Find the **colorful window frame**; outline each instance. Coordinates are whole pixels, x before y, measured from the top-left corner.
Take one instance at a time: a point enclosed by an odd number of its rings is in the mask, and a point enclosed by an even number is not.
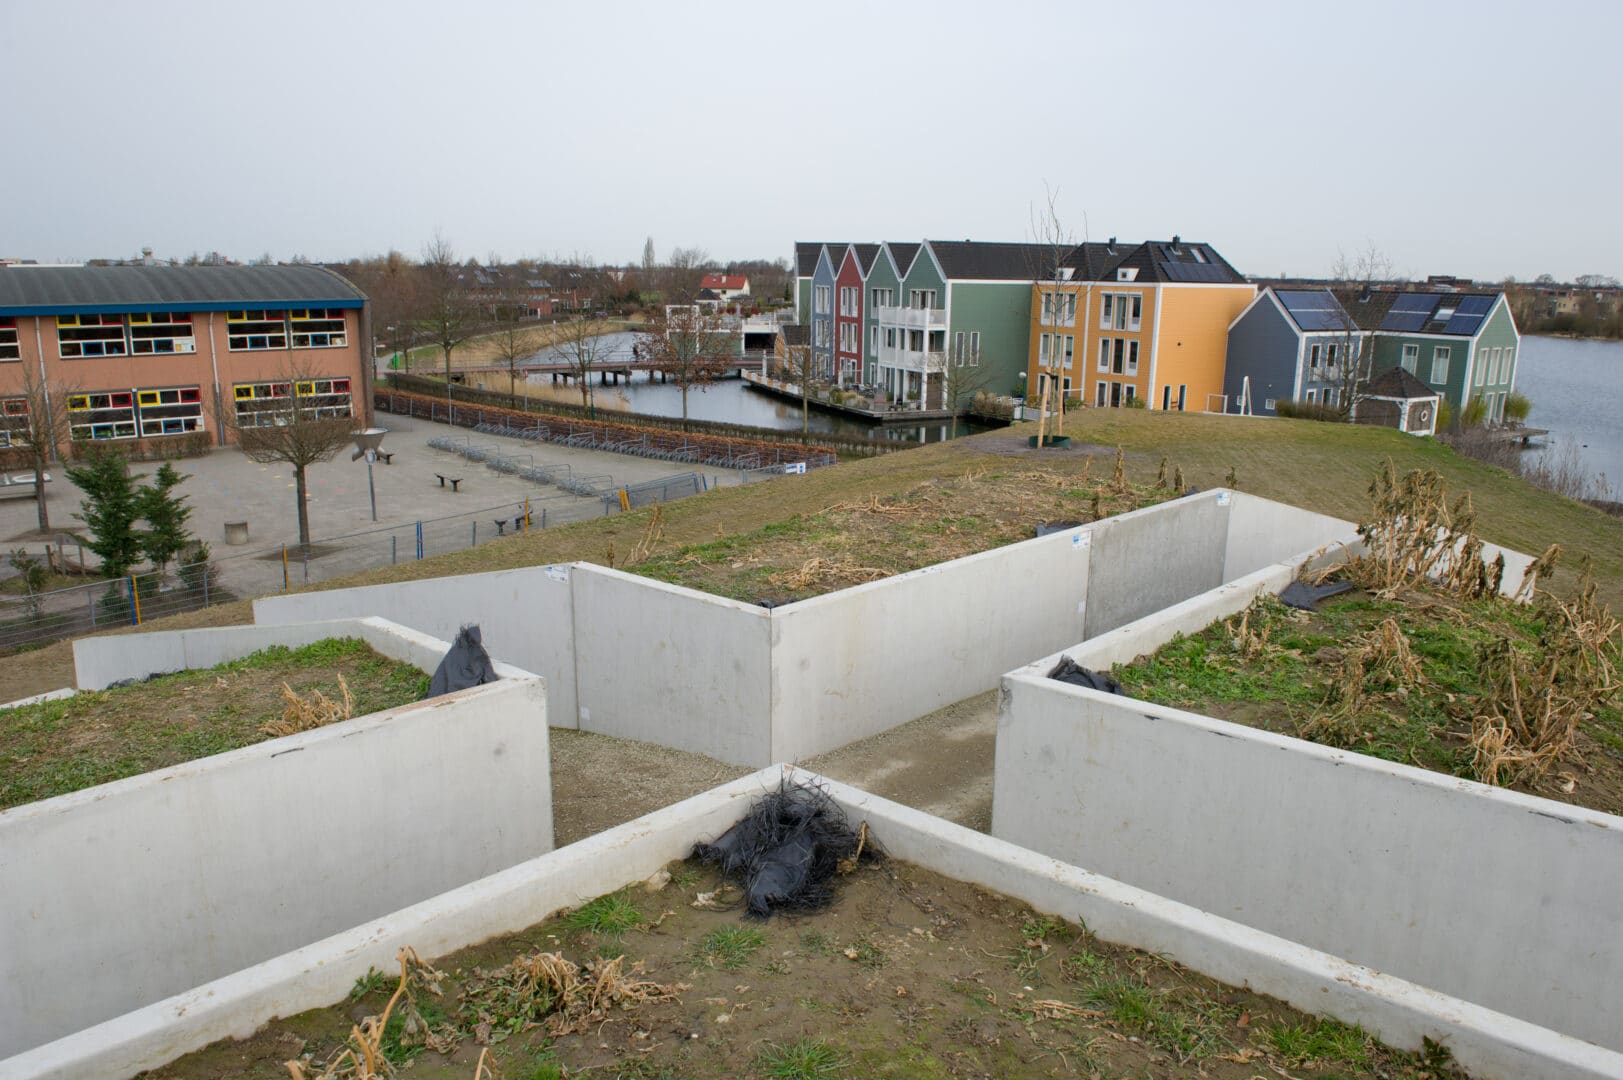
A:
[[[15,360],[20,360],[20,342],[15,317],[5,316],[0,318],[0,361]]]
[[[117,314],[57,315],[56,322],[59,355],[65,359],[128,355],[124,316]]]

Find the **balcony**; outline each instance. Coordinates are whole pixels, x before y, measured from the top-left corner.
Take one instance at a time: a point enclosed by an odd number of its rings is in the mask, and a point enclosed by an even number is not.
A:
[[[941,328],[947,325],[945,310],[940,308],[925,308],[878,306],[873,309],[873,319],[881,325],[897,326],[909,328]]]
[[[947,353],[943,351],[923,351],[881,346],[878,351],[878,363],[882,366],[923,373],[936,373],[945,371],[947,364]]]

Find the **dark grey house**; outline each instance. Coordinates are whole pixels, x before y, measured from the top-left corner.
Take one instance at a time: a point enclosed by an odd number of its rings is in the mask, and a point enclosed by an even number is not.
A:
[[[1229,327],[1224,389],[1228,411],[1274,416],[1279,400],[1340,406],[1349,364],[1357,364],[1368,347],[1369,331],[1360,328],[1328,288],[1277,289],[1271,286],[1263,289]]]

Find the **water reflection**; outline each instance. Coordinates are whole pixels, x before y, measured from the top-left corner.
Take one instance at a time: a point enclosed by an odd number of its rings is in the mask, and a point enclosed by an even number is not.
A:
[[[748,388],[740,379],[725,379],[688,392],[687,415],[692,419],[797,431],[803,426],[800,404]],[[672,383],[660,383],[656,374],[651,382],[647,373],[638,372],[616,384],[602,385],[594,378],[591,388],[594,403],[599,407],[673,418],[682,417],[682,390]],[[886,438],[914,442],[939,442],[951,437],[951,425],[939,422],[919,426],[871,424],[858,419],[811,408],[806,418],[806,427],[813,432],[860,438]],[[566,391],[561,378],[555,385],[551,374],[529,376],[529,391],[579,405],[579,389],[571,382]],[[630,333],[604,334],[605,356],[628,360],[637,335]],[[535,362],[561,362],[566,359],[555,348],[536,353]],[[959,419],[958,436],[989,430],[986,426]]]

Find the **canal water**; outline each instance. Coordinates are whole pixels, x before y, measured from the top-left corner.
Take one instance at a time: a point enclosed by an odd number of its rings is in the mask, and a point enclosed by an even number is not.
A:
[[[689,389],[687,415],[693,419],[786,430],[800,430],[802,419],[800,404],[749,388],[740,379],[732,378]],[[650,382],[646,373],[636,372],[629,381],[605,386],[593,381],[593,399],[596,406],[679,419],[682,415],[681,389],[672,383]],[[951,437],[951,425],[939,422],[923,425],[873,424],[854,417],[824,411],[811,407],[806,424],[812,432],[859,438],[884,438],[915,442],[937,442]],[[601,339],[607,350],[605,358],[629,359],[638,334],[616,332]],[[530,392],[553,390],[552,375],[529,376]],[[990,429],[961,418],[956,429],[959,437]],[[549,348],[530,358],[537,362],[556,362],[565,359]],[[579,391],[571,383],[568,396],[559,399],[579,403]]]
[[[1581,463],[1590,473],[1603,474],[1614,494],[1623,488],[1623,355],[1623,342],[1578,340],[1529,335],[1522,338],[1515,388],[1533,404],[1527,426],[1551,430],[1545,447],[1528,452],[1529,463],[1541,454],[1561,454],[1574,447]]]

